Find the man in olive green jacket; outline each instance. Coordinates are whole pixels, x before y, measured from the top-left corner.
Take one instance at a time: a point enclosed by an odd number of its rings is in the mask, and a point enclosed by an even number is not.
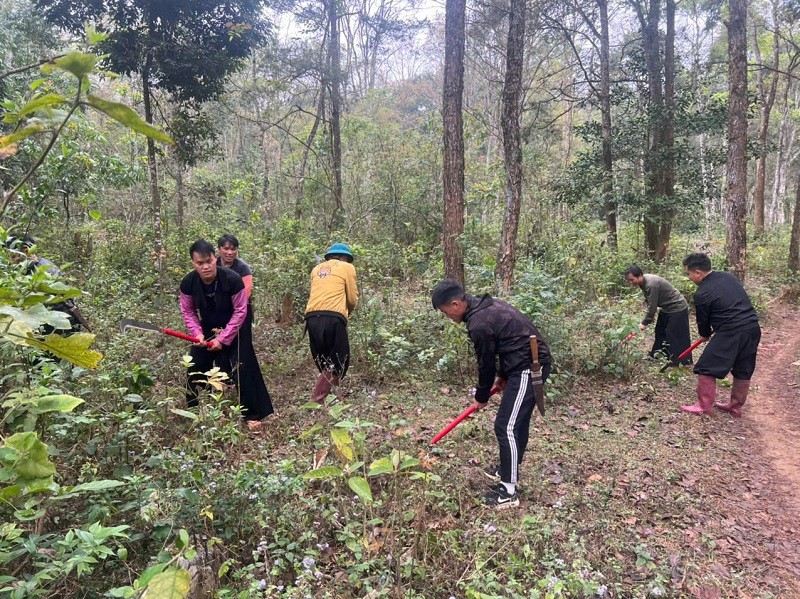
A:
[[[681,293],[672,285],[662,277],[652,274],[645,274],[638,265],[633,264],[625,272],[625,277],[628,283],[641,289],[647,303],[646,315],[639,325],[640,330],[644,330],[655,318],[658,311],[658,317],[656,321],[654,343],[649,353],[650,357],[656,357],[657,353],[663,352],[674,366],[678,364],[678,356],[690,346],[690,339],[688,309],[688,303]],[[692,364],[692,357],[690,353],[679,362],[686,365]]]

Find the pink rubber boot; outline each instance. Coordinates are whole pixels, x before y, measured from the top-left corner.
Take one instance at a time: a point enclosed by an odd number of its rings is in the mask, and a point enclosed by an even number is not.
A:
[[[741,409],[747,398],[750,384],[750,380],[744,380],[734,379],[731,391],[730,401],[727,403],[714,403],[714,407],[730,414],[736,418],[740,418],[742,414]]]
[[[697,403],[693,405],[688,405],[680,406],[680,409],[686,412],[699,415],[704,414],[710,415],[713,411],[713,406],[716,393],[716,378],[706,375],[698,375],[697,394]]]
[[[313,388],[310,401],[315,403],[324,404],[327,397],[331,391],[333,374],[329,370],[324,370],[320,372]]]

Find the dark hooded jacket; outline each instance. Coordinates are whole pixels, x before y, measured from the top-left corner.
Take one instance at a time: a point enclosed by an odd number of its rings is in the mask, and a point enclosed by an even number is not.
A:
[[[496,299],[487,294],[482,297],[467,295],[467,307],[464,317],[469,336],[475,347],[479,374],[475,397],[478,402],[485,403],[489,398],[489,392],[497,375],[506,380],[512,374],[521,372],[531,366],[530,335],[536,335],[538,342],[538,358],[541,365],[550,364],[552,360],[549,349],[538,330],[530,320],[518,310],[502,300]],[[499,355],[499,369],[495,357]]]

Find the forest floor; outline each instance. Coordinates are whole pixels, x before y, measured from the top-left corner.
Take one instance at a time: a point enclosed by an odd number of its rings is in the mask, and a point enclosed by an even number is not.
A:
[[[376,452],[395,447],[423,459],[442,479],[436,489],[453,501],[418,507],[416,525],[444,535],[448,530],[476,539],[439,563],[427,563],[428,576],[435,576],[440,586],[428,589],[429,596],[463,596],[463,589],[481,587],[494,557],[485,562],[478,555],[491,555],[526,538],[518,523],[528,514],[541,519],[550,536],[539,547],[562,557],[550,562],[548,576],[568,576],[569,565],[560,572],[555,564],[571,563],[577,557],[591,564],[608,584],[611,597],[677,596],[710,599],[729,597],[800,597],[800,464],[800,422],[795,413],[800,385],[800,315],[795,307],[775,302],[765,322],[756,375],[741,420],[716,410],[712,417],[698,417],[679,412],[678,405],[694,402],[695,377],[685,367],[660,374],[657,363],[645,363],[637,380],[597,382],[565,392],[550,391],[547,417],[533,416],[530,447],[522,467],[521,507],[499,513],[480,507],[478,499],[489,482],[478,472],[496,460],[492,407],[459,426],[435,448],[428,443],[437,431],[467,405],[468,389],[437,387],[410,379],[392,383],[370,382],[353,367],[342,399],[352,406],[352,414],[373,424],[368,437]],[[254,441],[274,459],[282,457],[310,464],[315,448],[307,443],[285,446],[286,438],[302,439],[311,422],[296,400],[282,410],[278,399],[276,424]],[[296,370],[285,374],[273,394],[303,399],[311,379]],[[498,580],[515,575],[501,559],[494,565]],[[724,380],[718,386],[718,399],[726,399],[729,386]],[[501,531],[494,540],[484,532],[496,526]],[[642,350],[650,340],[638,337]],[[425,585],[411,584],[425,594]]]
[[[337,464],[329,432],[344,418],[365,433],[366,465],[396,449],[420,459],[424,467],[442,478],[425,489],[411,480],[393,499],[384,478],[368,478],[377,504],[363,509],[346,484],[312,483],[297,499],[285,498],[284,513],[302,514],[309,509],[308,499],[338,497],[342,521],[333,522],[321,511],[314,516],[313,542],[331,547],[316,558],[322,577],[307,593],[314,597],[376,596],[453,597],[528,597],[530,588],[546,589],[552,580],[583,581],[585,576],[607,588],[606,598],[684,597],[703,599],[744,598],[800,598],[800,420],[795,412],[800,395],[800,313],[795,306],[776,299],[763,322],[758,364],[742,419],[717,411],[709,418],[681,413],[679,405],[695,402],[695,377],[689,368],[675,368],[661,374],[659,362],[637,361],[630,379],[586,378],[547,382],[547,416],[533,415],[529,448],[521,468],[520,507],[499,512],[480,505],[490,481],[480,472],[498,459],[492,424],[497,402],[457,427],[435,447],[429,440],[469,404],[472,365],[465,363],[460,384],[441,385],[430,373],[418,379],[412,371],[377,380],[359,360],[354,362],[337,399],[329,398],[333,411],[303,409],[316,374],[298,330],[261,321],[254,334],[276,410],[263,430],[230,454],[231,468],[250,459],[298,476],[322,464]],[[378,572],[397,555],[417,560],[416,574],[397,575],[386,589]],[[643,356],[653,339],[641,334],[619,351]],[[264,538],[300,535],[286,522],[283,529],[264,528]],[[341,539],[344,531],[362,530],[358,553]],[[718,399],[727,399],[729,381],[718,384]],[[292,584],[289,574],[272,577],[273,584]],[[368,588],[391,591],[389,595],[365,593]],[[398,522],[392,513],[403,513],[408,521]],[[186,428],[185,419],[176,418],[175,427]],[[585,596],[574,590],[558,596]]]
[[[742,473],[743,486],[740,499],[733,495],[728,501],[739,505],[737,511],[744,519],[749,514],[751,520],[761,524],[763,536],[774,535],[774,551],[771,560],[777,571],[785,571],[795,597],[800,597],[800,544],[796,541],[800,530],[800,417],[800,316],[797,309],[781,302],[773,305],[763,329],[758,359],[758,366],[752,382],[754,388],[742,417],[740,435],[742,455],[749,459],[748,470]]]

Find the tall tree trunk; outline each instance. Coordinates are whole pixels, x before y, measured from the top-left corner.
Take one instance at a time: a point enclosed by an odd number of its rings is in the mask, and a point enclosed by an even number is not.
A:
[[[776,96],[778,82],[780,26],[775,1],[773,0],[772,7],[772,14],[775,30],[772,34],[773,38],[773,50],[770,68],[771,74],[771,80],[767,89],[765,85],[767,67],[760,66],[757,72],[757,93],[760,104],[758,139],[759,154],[756,163],[754,198],[754,227],[756,236],[765,230],[765,195],[767,139],[770,117]],[[753,46],[757,64],[762,65],[762,59],[758,41],[757,20],[754,19],[752,28]]]
[[[443,242],[445,277],[464,283],[464,250],[461,239],[464,229],[464,146],[462,105],[464,80],[465,24],[466,0],[446,0],[445,27],[445,49],[443,99],[443,184],[444,206]]]
[[[324,121],[325,107],[325,92],[326,84],[324,78],[320,82],[320,86],[316,113],[312,127],[306,139],[302,152],[300,164],[297,176],[295,207],[295,218],[300,219],[302,215],[302,202],[304,195],[304,184],[309,152],[316,135],[320,122]]]
[[[774,222],[783,222],[778,220],[779,216],[782,212],[781,208],[784,189],[784,177],[786,162],[786,149],[790,126],[789,121],[790,107],[788,101],[789,90],[791,86],[789,77],[787,77],[786,85],[782,94],[781,109],[781,118],[779,129],[777,147],[775,158],[775,165],[773,175],[771,207],[770,211]]]
[[[794,212],[792,220],[792,224],[788,263],[789,268],[792,273],[797,273],[800,268],[800,174],[798,174],[797,187],[796,185]]]
[[[260,202],[265,213],[269,213],[270,193],[270,181],[269,140],[269,130],[268,126],[264,124],[259,125],[260,130],[259,145],[262,157],[263,173],[263,177]]]
[[[524,59],[524,45],[526,10],[526,0],[510,0],[509,25],[506,55],[506,69],[502,99],[501,125],[503,134],[503,142],[506,174],[504,218],[495,276],[503,292],[508,294],[512,288],[516,253],[516,246],[522,191],[523,176],[520,125],[520,117],[522,106],[522,78]]]
[[[343,223],[342,176],[341,133],[340,117],[341,113],[341,67],[338,0],[327,0],[329,23],[329,46],[331,118],[331,144],[333,179],[332,186],[334,206],[330,229],[335,230]]]
[[[603,183],[602,187],[604,212],[607,232],[607,238],[609,245],[613,248],[617,248],[617,207],[614,195],[614,175],[612,145],[612,122],[610,88],[610,53],[608,7],[607,0],[597,0],[600,16],[600,96],[602,140]]]
[[[155,142],[150,136],[146,138],[150,184],[151,204],[154,240],[154,265],[160,273],[163,268],[164,249],[162,230],[161,203],[160,192],[158,182],[158,171],[156,159]],[[149,124],[153,125],[152,99],[149,79],[152,63],[152,56],[148,55],[145,62],[145,66],[142,72],[142,81],[143,101],[145,121]]]
[[[747,12],[747,0],[729,0],[729,19],[727,23],[729,46],[729,96],[728,119],[728,148],[726,204],[727,208],[727,233],[726,250],[728,265],[740,280],[744,281],[746,274],[746,196],[747,158],[746,154],[747,138],[747,112],[748,106],[747,83],[747,43],[746,34]]]
[[[666,4],[666,32],[664,48],[664,59],[662,64],[659,27],[661,16],[660,0],[648,0],[645,13],[640,4],[634,4],[641,26],[648,82],[650,127],[650,143],[645,160],[645,194],[647,205],[644,216],[644,234],[645,250],[650,258],[658,262],[664,261],[668,251],[674,209],[671,205],[674,182],[673,154],[674,136],[674,22],[675,0],[668,0]]]
[[[176,192],[177,214],[177,223],[179,231],[183,231],[184,221],[185,194],[184,193],[184,180],[183,176],[184,172],[184,167],[180,162],[176,162]]]

